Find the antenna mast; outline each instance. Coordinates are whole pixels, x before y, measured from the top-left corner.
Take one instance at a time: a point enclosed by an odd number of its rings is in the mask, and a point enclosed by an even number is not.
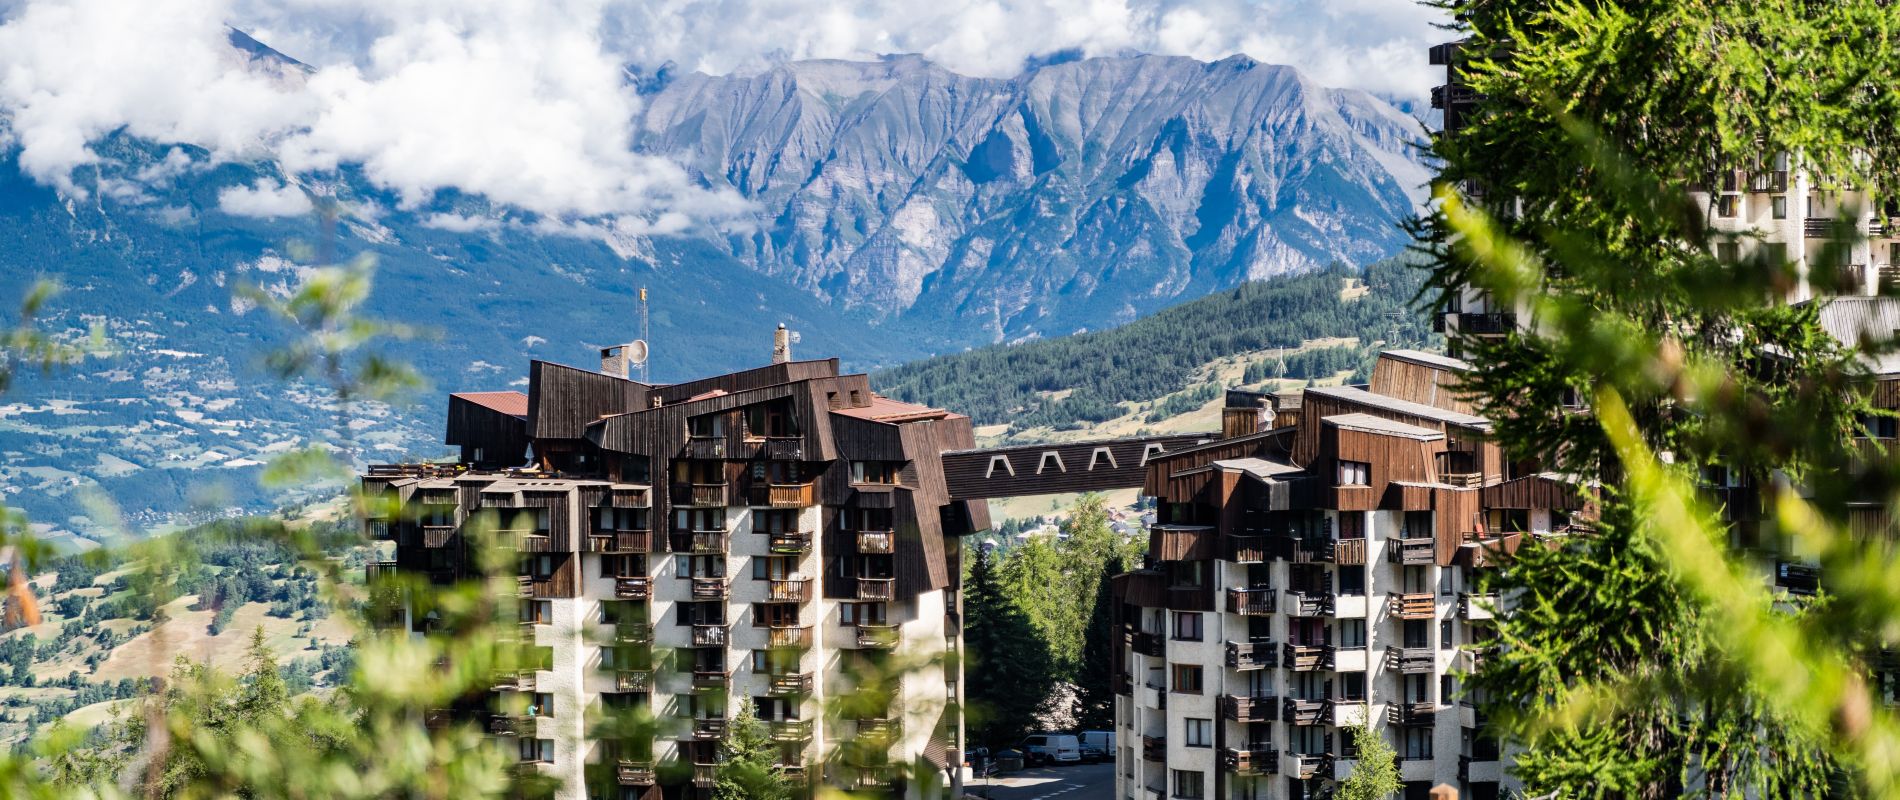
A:
[[[651,359],[651,341],[649,337],[649,324],[648,295],[646,287],[640,287],[639,293],[640,335],[641,341],[647,343],[648,356],[640,361],[639,366],[641,383],[650,383],[649,376],[649,363]]]

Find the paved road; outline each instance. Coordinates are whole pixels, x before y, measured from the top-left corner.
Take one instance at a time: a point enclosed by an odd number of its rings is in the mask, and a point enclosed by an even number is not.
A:
[[[965,786],[966,796],[976,798],[988,797],[992,800],[1091,800],[1112,798],[1114,790],[1114,766],[1111,762],[1101,764],[1052,767],[1028,769],[991,780],[986,790],[984,779],[978,779]]]

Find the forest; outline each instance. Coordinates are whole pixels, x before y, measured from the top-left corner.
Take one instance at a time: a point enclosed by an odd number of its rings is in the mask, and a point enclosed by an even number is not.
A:
[[[918,361],[873,374],[873,386],[888,396],[968,413],[978,425],[1009,423],[1013,432],[1044,425],[1060,427],[1080,421],[1099,422],[1126,414],[1120,403],[1149,401],[1187,388],[1196,370],[1216,358],[1275,348],[1295,348],[1312,339],[1357,337],[1361,342],[1391,339],[1396,327],[1398,343],[1431,347],[1434,336],[1413,302],[1427,275],[1400,257],[1358,269],[1338,265],[1311,273],[1255,281],[1169,309],[1116,328],[1049,339],[998,345]],[[1369,291],[1349,299],[1341,294],[1349,278],[1363,278]],[[1319,366],[1289,357],[1288,378]]]

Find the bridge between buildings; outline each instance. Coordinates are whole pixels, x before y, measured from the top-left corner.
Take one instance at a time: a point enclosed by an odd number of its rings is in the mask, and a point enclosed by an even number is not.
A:
[[[1219,432],[1198,432],[1099,440],[1007,446],[944,452],[942,461],[951,500],[968,500],[1099,491],[1143,487],[1147,463],[1154,457],[1220,439]]]

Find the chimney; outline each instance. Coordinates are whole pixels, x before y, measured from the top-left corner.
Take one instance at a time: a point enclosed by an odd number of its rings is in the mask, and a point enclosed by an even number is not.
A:
[[[789,362],[791,358],[791,340],[790,333],[784,324],[780,323],[775,331],[772,363],[777,364]]]
[[[629,364],[626,358],[627,347],[623,344],[610,347],[602,348],[600,352],[601,356],[601,364],[600,373],[624,379],[629,377]]]

